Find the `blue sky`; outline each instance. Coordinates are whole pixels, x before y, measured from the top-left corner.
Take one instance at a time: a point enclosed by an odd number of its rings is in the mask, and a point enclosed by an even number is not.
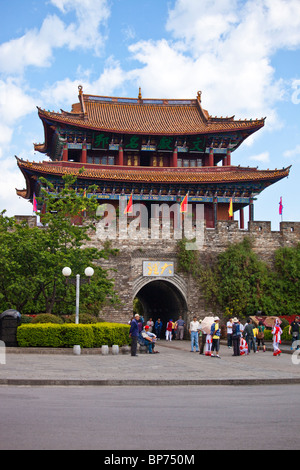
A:
[[[300,0],[58,0],[1,0],[2,21],[0,35],[0,210],[6,209],[9,216],[17,214],[32,214],[32,205],[16,196],[15,188],[22,189],[25,185],[23,177],[17,168],[14,155],[37,161],[45,159],[43,155],[34,153],[33,142],[44,142],[43,126],[37,115],[36,106],[52,110],[69,109],[78,99],[78,84],[82,85],[85,93],[113,96],[137,97],[140,86],[144,98],[195,98],[198,90],[202,90],[202,105],[213,116],[235,115],[237,119],[267,117],[265,127],[250,138],[232,155],[232,164],[274,169],[292,165],[290,177],[264,190],[255,203],[255,220],[271,220],[273,230],[278,230],[280,218],[278,211],[279,201],[282,195],[284,208],[283,220],[300,220],[299,196],[300,176]]]

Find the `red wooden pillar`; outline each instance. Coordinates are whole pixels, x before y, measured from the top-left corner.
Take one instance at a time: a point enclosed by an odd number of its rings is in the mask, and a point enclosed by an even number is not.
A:
[[[242,207],[240,210],[240,229],[244,229],[244,210]]]
[[[118,165],[124,165],[124,156],[123,147],[121,143],[119,145],[118,163]]]
[[[254,221],[254,206],[253,199],[251,196],[250,200],[249,209],[249,221]]]
[[[68,161],[68,144],[66,141],[63,146],[63,156],[62,160],[64,161]]]
[[[227,165],[230,166],[231,164],[231,151],[228,147],[227,149],[227,157],[226,155]]]
[[[209,157],[209,166],[214,166],[214,152],[213,147],[210,148]]]
[[[177,146],[176,146],[173,151],[172,166],[173,167],[177,167],[178,165],[178,153]]]
[[[87,161],[87,145],[85,140],[82,145],[81,162],[82,163],[86,163]]]

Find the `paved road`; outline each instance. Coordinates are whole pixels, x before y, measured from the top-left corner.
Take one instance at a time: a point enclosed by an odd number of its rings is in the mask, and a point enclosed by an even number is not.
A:
[[[129,385],[150,383],[154,386],[161,385],[216,384],[261,383],[300,383],[300,364],[293,364],[292,360],[293,356],[289,354],[283,354],[279,357],[273,357],[272,352],[252,354],[246,357],[232,357],[232,351],[225,346],[221,346],[221,359],[206,357],[197,353],[190,353],[190,341],[179,341],[167,342],[163,341],[156,346],[160,354],[151,355],[141,354],[137,358],[129,355],[115,355],[102,356],[98,350],[96,354],[83,354],[79,356],[74,356],[71,350],[65,350],[58,354],[53,354],[53,350],[46,350],[46,354],[36,352],[40,350],[32,349],[33,353],[22,351],[13,353],[8,352],[6,356],[6,364],[0,364],[0,384],[11,385],[51,385],[119,385]]]
[[[192,386],[154,387],[139,386],[109,387],[72,387],[22,387],[4,386],[0,387],[0,420],[1,424],[0,449],[103,449],[144,450],[146,459],[151,449],[160,450],[246,449],[300,449],[300,404],[299,399],[300,385],[240,386]]]

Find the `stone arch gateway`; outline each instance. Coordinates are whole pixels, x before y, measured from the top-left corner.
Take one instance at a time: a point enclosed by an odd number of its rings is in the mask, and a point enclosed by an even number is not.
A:
[[[174,322],[181,315],[187,324],[188,305],[186,285],[183,279],[176,275],[170,279],[161,277],[159,277],[152,279],[141,277],[137,279],[133,287],[133,299],[137,297],[140,301],[142,305],[144,314],[144,320],[147,321],[150,317],[155,322],[159,317],[163,324],[163,332],[165,329],[166,324],[171,318]]]

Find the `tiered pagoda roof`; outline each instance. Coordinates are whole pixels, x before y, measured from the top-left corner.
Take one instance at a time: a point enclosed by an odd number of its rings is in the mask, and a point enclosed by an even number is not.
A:
[[[98,166],[85,164],[83,169],[83,164],[64,162],[31,162],[17,159],[18,165],[25,177],[31,175],[39,175],[61,177],[67,174],[71,174],[77,177],[78,181],[83,180],[91,180],[91,183],[98,181],[126,183],[163,184],[204,184],[233,183],[243,182],[247,183],[262,182],[265,187],[289,175],[290,167],[277,170],[260,170],[256,168],[235,166],[223,167],[180,168],[166,168],[114,166]],[[32,194],[28,193],[27,197],[31,198]]]
[[[231,164],[231,155],[245,139],[264,126],[265,118],[237,120],[233,117],[212,117],[201,105],[201,92],[197,93],[196,99],[144,99],[140,91],[137,98],[108,97],[84,94],[80,85],[78,100],[69,113],[63,110],[56,112],[38,108],[38,114],[44,125],[45,142],[41,144],[35,144],[35,150],[47,154],[51,161],[39,162],[30,162],[17,159],[17,163],[25,178],[27,189],[17,190],[17,194],[32,201],[34,194],[39,195],[42,175],[50,180],[58,192],[63,185],[62,177],[67,174],[77,176],[76,187],[85,190],[93,184],[99,201],[116,200],[122,195],[132,194],[134,199],[143,203],[158,201],[170,203],[177,202],[188,192],[192,204],[205,204],[205,218],[208,227],[214,227],[219,217],[223,220],[229,217],[227,207],[232,198],[234,212],[249,205],[250,217],[253,221],[253,201],[256,195],[272,184],[289,175],[290,167],[272,170],[235,166]]]
[[[100,131],[116,134],[134,134],[152,136],[162,135],[171,136],[228,133],[245,131],[244,138],[264,126],[265,118],[255,119],[236,120],[232,117],[213,117],[201,106],[201,92],[198,92],[196,99],[143,99],[140,93],[138,99],[114,97],[98,96],[81,93],[83,87],[79,87],[79,103],[73,104],[71,112],[63,111],[59,112],[49,111],[38,108],[39,117],[47,124],[55,123],[62,126],[70,126],[78,129]],[[36,144],[35,149],[46,153],[48,146],[46,141],[45,144]]]

